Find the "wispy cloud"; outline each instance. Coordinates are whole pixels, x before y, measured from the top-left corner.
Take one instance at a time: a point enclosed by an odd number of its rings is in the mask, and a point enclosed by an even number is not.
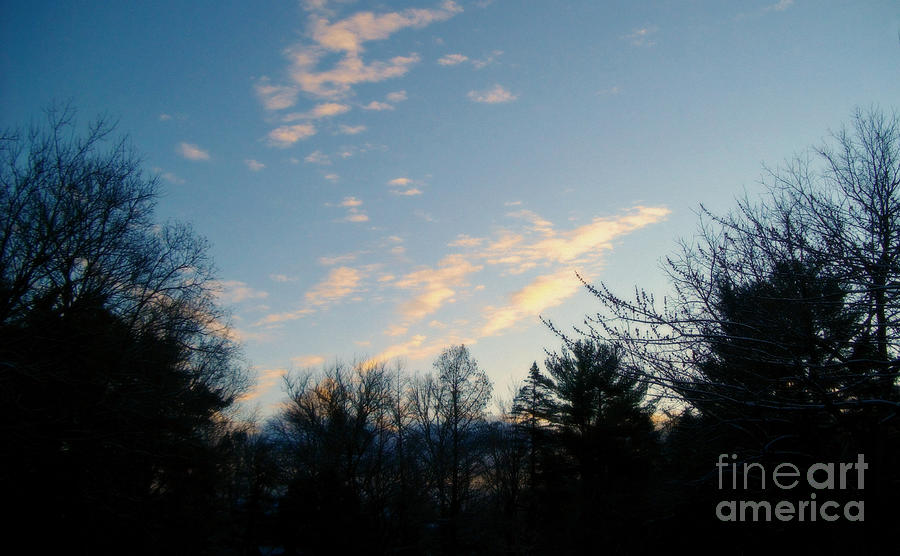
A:
[[[198,161],[203,160],[209,160],[210,156],[208,152],[202,149],[195,144],[183,142],[176,147],[176,152],[186,159]]]
[[[152,171],[160,175],[159,177],[168,182],[173,184],[180,185],[185,183],[185,180],[175,174],[171,172],[165,172],[162,168],[154,167]]]
[[[794,4],[794,0],[780,0],[780,1],[765,8],[765,11],[784,11],[790,8]]]
[[[369,218],[364,211],[360,208],[363,203],[360,199],[350,196],[343,199],[339,206],[347,208],[347,215],[341,220],[348,222],[365,222],[369,220]]]
[[[597,91],[597,94],[603,96],[613,96],[618,95],[622,92],[620,87],[616,85],[617,86],[611,86]]]
[[[315,312],[315,310],[310,308],[302,308],[292,311],[269,314],[254,324],[258,326],[269,326],[278,324],[289,321],[297,320]]]
[[[339,127],[339,132],[346,135],[355,135],[361,133],[367,129],[366,125],[349,126],[351,125],[340,124]]]
[[[443,56],[438,59],[437,63],[441,65],[447,66],[451,66],[460,64],[467,61],[469,58],[463,54],[456,53]]]
[[[381,111],[390,110],[394,110],[394,106],[388,103],[381,102],[377,101],[372,101],[363,107],[363,109],[368,110]]]
[[[246,159],[244,162],[250,170],[255,172],[264,169],[266,165],[253,159]]]
[[[561,304],[580,290],[581,284],[573,272],[578,267],[583,273],[598,271],[605,254],[611,249],[615,240],[633,231],[665,219],[669,213],[667,208],[638,206],[619,215],[596,218],[588,224],[567,230],[559,230],[548,220],[530,210],[522,209],[506,214],[516,224],[512,229],[502,228],[491,238],[476,238],[461,234],[448,245],[467,249],[466,255],[452,254],[443,258],[436,267],[426,267],[388,281],[393,287],[408,294],[398,305],[402,327],[435,313],[464,294],[483,291],[490,295],[483,284],[473,287],[469,283],[469,278],[477,272],[499,271],[503,274],[521,274],[542,269],[527,285],[505,296],[504,302],[484,307],[481,323],[473,323],[469,332],[461,331],[461,335],[476,339],[500,334],[524,321],[535,320],[542,311]],[[389,348],[389,353],[419,353],[426,345],[422,342],[405,342]]]
[[[450,18],[463,10],[460,6],[449,0],[434,9],[413,8],[381,13],[362,11],[333,22],[324,2],[311,2],[318,7],[310,10],[307,35],[310,40],[287,48],[287,55],[291,63],[288,71],[291,81],[290,85],[273,85],[265,78],[256,85],[258,95],[266,108],[277,110],[295,105],[299,91],[321,98],[338,98],[350,95],[354,86],[361,83],[373,83],[405,75],[420,58],[416,53],[370,62],[363,61],[366,42],[388,39],[393,34],[407,28],[421,28]],[[341,57],[330,67],[321,69],[320,64],[328,53],[338,53]]]
[[[299,93],[299,89],[295,86],[288,86],[272,85],[268,77],[264,77],[256,84],[255,89],[257,96],[267,110],[280,110],[288,108],[294,105],[297,101]]]
[[[265,369],[258,372],[256,379],[256,385],[247,393],[240,398],[240,401],[247,402],[256,399],[270,391],[280,383],[288,370],[280,368],[274,369]]]
[[[476,238],[469,236],[466,234],[458,234],[457,239],[452,242],[448,243],[448,246],[455,247],[476,247],[480,245],[485,240],[482,238]]]
[[[269,277],[273,281],[281,283],[286,283],[296,281],[296,277],[290,277],[284,274],[270,274]]]
[[[304,161],[308,163],[323,165],[327,165],[331,164],[330,157],[321,151],[320,150],[316,150],[304,157]]]
[[[285,115],[283,119],[285,122],[289,122],[303,119],[312,120],[335,116],[346,113],[351,110],[351,106],[339,103],[329,102],[317,104],[310,110],[306,112],[293,113]]]
[[[494,87],[481,91],[472,90],[467,95],[469,99],[475,102],[493,104],[510,102],[516,100],[518,97],[497,83]]]
[[[437,64],[444,66],[454,66],[469,62],[475,69],[482,69],[495,62],[498,57],[504,53],[500,50],[495,50],[488,55],[482,58],[472,59],[463,54],[457,53],[448,54],[443,56],[437,60]]]
[[[352,294],[356,291],[360,283],[362,276],[359,270],[350,267],[342,266],[331,270],[326,278],[317,284],[305,294],[306,301],[313,306],[317,306],[332,303]]]
[[[268,135],[270,144],[277,147],[284,148],[288,147],[301,140],[315,135],[317,129],[311,124],[294,124],[296,125],[281,126],[271,131]]]
[[[490,54],[483,58],[471,60],[472,65],[477,69],[482,69],[494,63],[498,57],[502,55],[503,51],[499,50],[495,50]]]
[[[399,336],[404,334],[408,331],[408,327],[399,325],[390,325],[384,332],[385,335],[393,337],[395,336]]]
[[[213,283],[213,290],[219,302],[228,305],[241,303],[248,300],[263,299],[269,296],[267,292],[255,289],[240,281],[230,280],[228,281],[217,281]]]
[[[402,196],[414,196],[421,195],[422,191],[415,187],[411,187],[406,189],[397,189],[391,190],[391,194]]]
[[[304,368],[318,367],[326,361],[325,357],[321,355],[305,355],[301,356],[298,356],[291,358],[291,363],[299,367]]]
[[[317,260],[319,264],[325,266],[333,266],[337,264],[341,264],[351,262],[357,258],[358,254],[356,253],[348,253],[348,254],[326,257],[321,257]]]
[[[455,254],[446,257],[439,262],[436,268],[428,267],[409,273],[394,282],[394,287],[416,292],[413,298],[402,305],[401,312],[406,318],[417,320],[436,311],[444,304],[453,300],[457,289],[466,285],[466,277],[470,274],[481,270],[483,266],[473,264],[461,255]]]
[[[421,28],[435,22],[445,20],[462,11],[461,7],[451,1],[445,1],[439,9],[408,9],[397,12],[378,14],[368,11],[360,12],[334,23],[330,23],[324,18],[313,20],[312,38],[321,47],[334,52],[361,53],[365,42],[385,39],[399,30],[410,27]]]
[[[405,101],[408,98],[405,90],[400,90],[402,91],[397,91],[386,94],[386,99],[391,102],[396,103]]]
[[[652,38],[658,31],[658,27],[655,25],[650,25],[634,30],[629,34],[624,37],[634,46],[639,47],[653,47],[657,42]]]
[[[486,322],[481,330],[481,336],[491,336],[527,318],[534,318],[546,309],[560,304],[581,289],[582,284],[577,278],[572,270],[566,269],[552,274],[540,276],[525,287],[512,294],[507,305],[499,308],[489,307],[485,309]]]
[[[391,193],[395,195],[406,196],[422,195],[422,191],[416,186],[417,182],[407,177],[402,177],[393,179],[388,182],[388,185],[392,186]]]

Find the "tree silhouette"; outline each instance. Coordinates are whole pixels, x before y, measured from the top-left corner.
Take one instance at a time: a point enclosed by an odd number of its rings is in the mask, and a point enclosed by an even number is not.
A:
[[[23,517],[38,511],[66,532],[58,538],[81,551],[102,552],[128,539],[140,551],[155,552],[178,544],[202,551],[215,523],[215,450],[228,422],[223,415],[247,383],[217,306],[205,243],[183,225],[157,226],[152,219],[156,182],[142,174],[139,163],[123,139],[104,150],[113,128],[100,120],[79,137],[71,109],[49,110],[47,127],[5,132],[0,147],[0,351],[4,431],[21,455],[3,461],[3,477]]]

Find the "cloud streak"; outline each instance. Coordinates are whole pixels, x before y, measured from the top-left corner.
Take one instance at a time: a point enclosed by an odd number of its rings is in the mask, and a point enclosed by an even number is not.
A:
[[[500,85],[496,84],[491,88],[481,91],[472,90],[467,95],[470,100],[480,103],[494,104],[511,102],[515,100],[519,97]]]
[[[202,149],[195,144],[183,142],[176,147],[176,152],[184,158],[189,160],[198,161],[203,161],[211,159],[208,151]]]

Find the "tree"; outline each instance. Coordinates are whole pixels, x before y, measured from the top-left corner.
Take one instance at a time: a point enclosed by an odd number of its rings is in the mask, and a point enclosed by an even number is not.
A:
[[[718,216],[704,209],[698,243],[682,245],[681,253],[667,260],[667,271],[675,293],[658,309],[651,294],[639,293],[633,301],[619,297],[602,285],[589,288],[601,301],[607,312],[589,320],[588,333],[615,339],[647,370],[647,378],[689,404],[713,398],[744,405],[750,414],[760,405],[786,414],[826,409],[846,415],[862,411],[893,412],[897,407],[898,280],[900,268],[900,116],[856,111],[851,132],[845,129],[833,135],[831,142],[777,170],[770,170],[766,193],[758,202],[740,198],[736,211]],[[751,351],[781,366],[792,365],[790,373],[765,378],[807,390],[803,400],[776,395],[776,389],[753,389],[739,379],[725,383],[707,374],[726,353],[734,362],[738,345],[746,362]],[[734,380],[735,370],[726,374]]]
[[[287,379],[288,406],[278,420],[279,435],[287,453],[288,489],[280,504],[283,534],[288,546],[296,546],[313,553],[356,552],[365,549],[376,551],[383,550],[388,542],[385,517],[393,512],[389,506],[392,491],[398,488],[399,473],[395,473],[396,438],[390,428],[390,414],[393,409],[390,375],[383,364],[368,365],[360,363],[350,367],[338,362],[328,368],[319,376],[309,373]],[[354,535],[345,534],[350,529],[356,530]]]
[[[757,201],[745,195],[732,212],[720,216],[701,207],[700,231],[694,243],[682,243],[680,252],[666,259],[665,266],[673,291],[660,306],[649,292],[638,291],[632,300],[616,295],[603,284],[586,287],[600,299],[604,311],[588,319],[586,335],[616,341],[657,393],[669,395],[672,409],[684,411],[669,439],[693,437],[696,444],[689,449],[704,459],[692,481],[711,470],[716,453],[737,453],[739,460],[766,463],[840,461],[865,453],[873,472],[868,504],[888,516],[896,488],[898,421],[898,313],[898,285],[900,281],[900,116],[873,109],[855,112],[851,126],[831,135],[825,144],[767,173],[764,192]]]
[[[551,393],[547,420],[552,428],[558,446],[573,464],[555,471],[566,475],[566,480],[561,487],[574,504],[569,514],[575,517],[564,524],[569,530],[558,543],[575,543],[574,547],[597,543],[608,546],[625,541],[624,530],[639,526],[640,510],[645,509],[643,496],[656,446],[656,436],[651,419],[652,407],[645,398],[647,386],[637,374],[622,366],[620,351],[616,346],[587,339],[569,341],[560,352],[550,353],[544,364],[548,374],[538,380]]]
[[[213,501],[213,453],[227,423],[226,412],[247,383],[223,315],[216,306],[213,276],[205,242],[184,225],[157,226],[152,219],[157,180],[146,177],[125,139],[109,144],[114,127],[101,119],[79,137],[71,108],[47,110],[47,127],[4,132],[0,145],[0,357],[4,430],[11,443],[21,447],[21,457],[4,460],[3,475],[24,516],[34,507],[73,536],[67,541],[91,551],[123,541],[127,532],[139,550],[155,551],[178,538],[201,551],[210,527],[208,502]]]
[[[459,517],[465,511],[473,478],[476,474],[479,461],[476,443],[479,429],[484,424],[484,412],[491,395],[493,385],[463,344],[445,349],[433,363],[437,376],[429,375],[417,381],[411,393],[413,417],[420,432],[431,485],[440,508],[440,515],[447,522],[445,546],[453,554],[456,550]]]
[[[552,410],[551,394],[550,389],[552,385],[548,379],[541,373],[535,360],[530,368],[525,383],[519,390],[513,402],[512,415],[516,418],[518,426],[528,437],[528,481],[533,490],[538,472],[538,459],[546,431],[546,426],[549,422]]]

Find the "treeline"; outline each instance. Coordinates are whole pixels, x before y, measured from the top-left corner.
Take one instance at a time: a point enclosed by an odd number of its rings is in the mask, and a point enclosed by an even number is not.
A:
[[[69,110],[50,110],[47,127],[2,133],[0,243],[0,403],[8,447],[0,469],[9,509],[10,546],[21,540],[35,552],[170,554],[623,554],[681,550],[744,553],[801,549],[829,553],[880,553],[890,546],[900,484],[898,357],[900,258],[900,118],[875,110],[857,112],[850,128],[834,134],[826,144],[769,173],[762,197],[741,199],[733,212],[722,215],[703,210],[698,236],[665,261],[673,293],[660,301],[644,291],[625,299],[602,285],[584,284],[597,297],[599,312],[571,334],[547,321],[560,343],[530,368],[514,399],[502,411],[489,412],[493,386],[466,346],[446,347],[428,373],[409,373],[393,362],[340,363],[287,376],[284,405],[264,423],[239,419],[236,402],[251,383],[217,301],[205,243],[184,225],[158,225],[152,218],[156,187],[124,142],[110,142],[111,128],[101,121],[79,136]]]

